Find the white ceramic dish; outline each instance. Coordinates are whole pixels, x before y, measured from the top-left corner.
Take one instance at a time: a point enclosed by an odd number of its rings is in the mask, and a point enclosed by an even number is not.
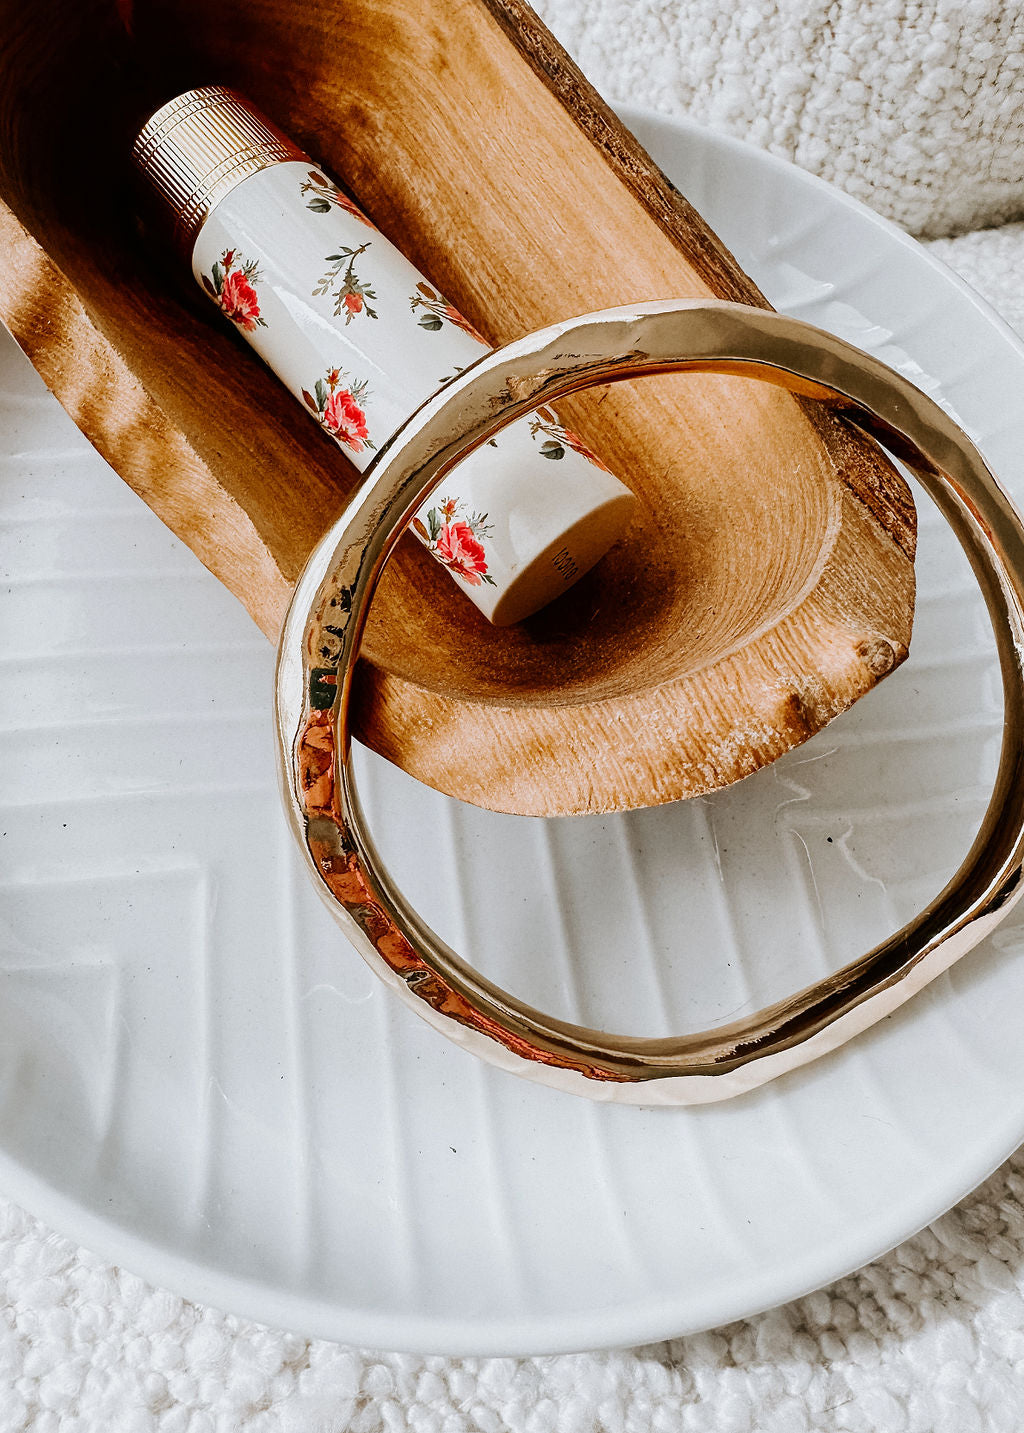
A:
[[[806,1292],[871,1259],[950,1207],[1024,1138],[1024,918],[1019,916],[896,1015],[834,1056],[731,1103],[674,1111],[595,1106],[507,1076],[450,1047],[379,988],[324,913],[294,859],[276,795],[270,724],[273,653],[237,606],[104,466],[8,342],[0,353],[0,853],[0,1188],[68,1234],[159,1284],[273,1324],[363,1345],[458,1353],[548,1352],[647,1341],[715,1325]],[[714,1023],[766,1002],[868,947],[937,892],[966,849],[988,793],[998,748],[1000,701],[992,640],[965,562],[933,512],[922,511],[919,614],[910,662],[804,748],[715,798],[615,818],[540,822],[481,813],[433,793],[371,758],[361,782],[386,858],[415,901],[457,948],[528,999],[591,1023],[662,1033]],[[835,330],[897,365],[956,412],[1012,492],[1024,500],[1024,348],[967,287],[910,241],[839,193],[765,154],[686,125],[629,112],[626,120],[779,307]]]

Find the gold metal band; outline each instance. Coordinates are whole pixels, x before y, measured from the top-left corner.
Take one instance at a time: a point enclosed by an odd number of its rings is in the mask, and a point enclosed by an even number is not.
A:
[[[175,240],[190,259],[197,234],[214,207],[242,180],[280,161],[309,159],[304,152],[245,98],[221,86],[207,86],[185,92],[160,108],[147,122],[133,143],[133,161],[172,216]]]
[[[589,1097],[643,1104],[693,1104],[739,1094],[832,1050],[895,1009],[989,933],[1024,892],[1024,531],[1018,514],[969,439],[936,403],[895,372],[843,341],[793,318],[725,302],[665,301],[597,313],[551,327],[483,357],[419,409],[381,451],[345,514],[317,546],[298,584],[282,635],[277,674],[276,715],[281,776],[289,820],[321,895],[358,951],[387,983],[431,1023],[474,1053],[519,1074]],[[739,1022],[673,1039],[646,1040],[589,1030],[542,1014],[502,991],[465,964],[427,928],[389,881],[366,830],[353,783],[348,712],[352,678],[368,608],[382,568],[412,513],[463,457],[530,410],[596,384],[676,371],[711,371],[756,377],[829,404],[912,467],[962,543],[986,598],[995,630],[1004,686],[1004,737],[994,793],[974,845],[947,887],[908,925],[873,950],[814,985]]]

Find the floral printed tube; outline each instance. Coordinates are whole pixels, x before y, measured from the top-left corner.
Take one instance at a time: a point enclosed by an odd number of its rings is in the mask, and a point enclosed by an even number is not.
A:
[[[209,297],[360,470],[419,403],[486,351],[486,341],[309,159],[242,98],[217,86],[182,95],[153,115],[135,143],[135,162],[174,212],[179,238],[189,253],[194,276]],[[540,409],[467,458],[422,508],[411,524],[417,536],[488,619],[502,626],[526,617],[566,589],[601,557],[629,523],[634,497],[549,409]]]

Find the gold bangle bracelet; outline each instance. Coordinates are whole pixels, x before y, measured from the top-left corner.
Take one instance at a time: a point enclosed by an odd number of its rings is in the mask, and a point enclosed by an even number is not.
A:
[[[351,941],[376,972],[427,1020],[471,1052],[515,1073],[591,1098],[643,1104],[691,1104],[737,1095],[827,1053],[894,1010],[987,935],[1020,897],[1024,844],[1024,531],[1019,516],[969,439],[936,403],[887,366],[836,337],[794,319],[735,303],[677,300],[609,310],[560,323],[486,355],[426,402],[380,452],[350,507],[315,549],[297,586],[282,635],[277,672],[276,714],[280,768],[288,816],[318,889]],[[949,884],[912,923],[827,978],[744,1019],[703,1032],[656,1040],[606,1034],[555,1019],[525,1005],[471,969],[431,932],[393,886],[366,830],[351,774],[349,708],[352,677],[370,601],[384,564],[414,511],[462,458],[530,410],[596,384],[678,371],[705,371],[757,377],[827,404],[906,462],[929,492],[965,550],[986,598],[997,642],[1004,692],[1003,743],[993,794],[975,842]]]

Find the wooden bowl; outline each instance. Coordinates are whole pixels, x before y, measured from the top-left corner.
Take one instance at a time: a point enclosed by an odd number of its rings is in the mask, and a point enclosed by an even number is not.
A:
[[[0,225],[9,259],[0,276],[0,314],[76,422],[112,464],[274,637],[304,559],[357,484],[357,473],[206,303],[135,217],[127,157],[133,131],[152,107],[193,83],[228,83],[245,93],[349,187],[377,224],[494,344],[568,315],[649,298],[710,295],[764,304],[754,285],[596,95],[534,15],[516,0],[470,0],[427,8],[413,0],[218,0],[85,0],[20,7],[8,0],[0,78]],[[687,375],[587,393],[559,410],[639,497],[639,516],[620,544],[566,596],[519,628],[494,630],[410,540],[386,573],[365,643],[356,708],[359,737],[432,787],[495,809],[546,815],[638,807],[706,792],[748,774],[812,734],[905,659],[913,621],[915,514],[907,487],[879,450],[826,413],[753,380]]]

